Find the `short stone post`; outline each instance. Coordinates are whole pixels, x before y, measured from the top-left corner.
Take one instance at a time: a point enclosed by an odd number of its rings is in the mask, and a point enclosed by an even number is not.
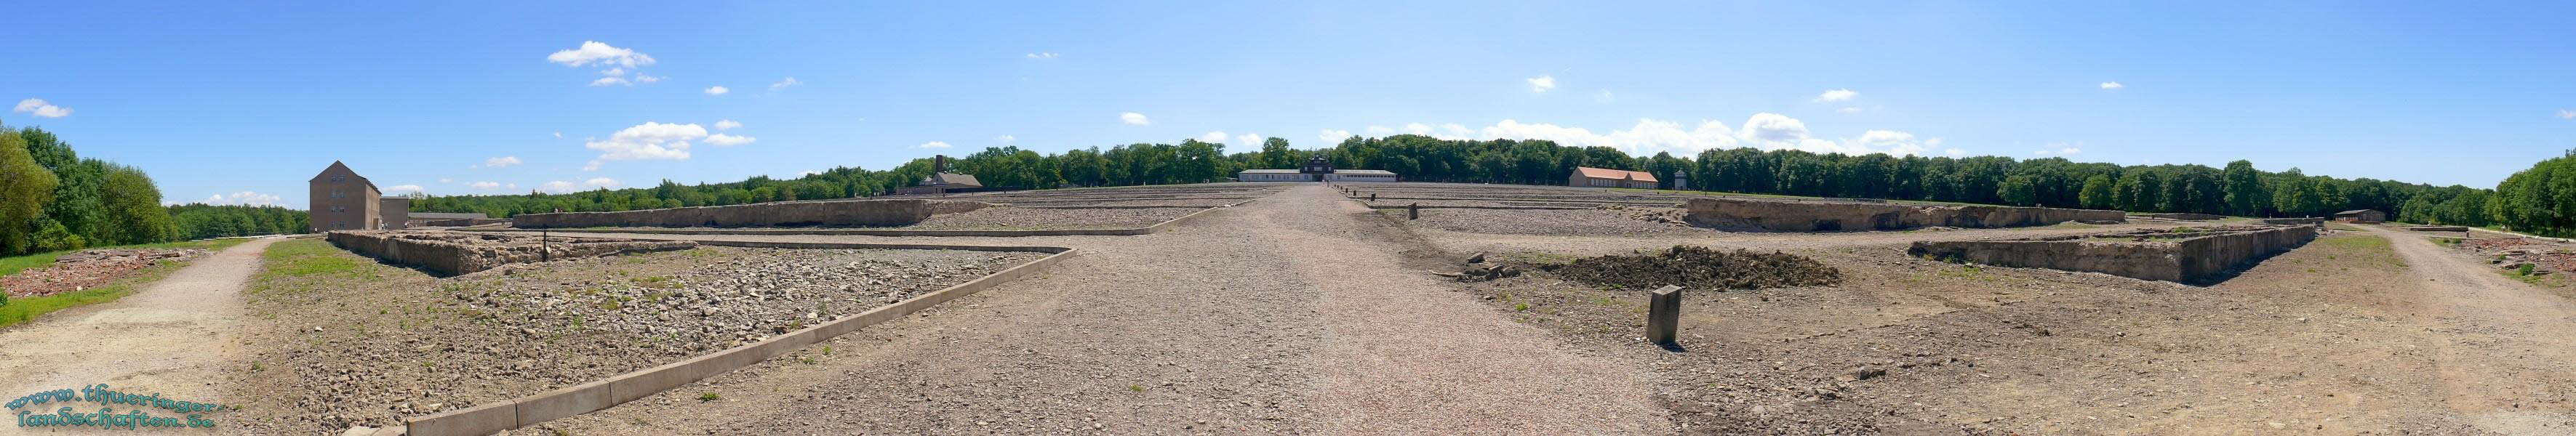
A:
[[[1682,287],[1669,285],[1651,292],[1646,333],[1648,339],[1656,344],[1670,348],[1678,346],[1676,340]]]
[[[1371,193],[1369,197],[1369,201],[1373,202],[1377,200],[1377,194],[1375,193]]]
[[[1407,206],[1408,212],[1408,220],[1418,220],[1419,216],[1419,203],[1412,203]]]

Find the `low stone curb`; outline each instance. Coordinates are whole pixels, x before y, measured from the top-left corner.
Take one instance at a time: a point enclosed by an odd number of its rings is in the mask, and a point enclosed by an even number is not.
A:
[[[1186,221],[1220,210],[1248,203],[1257,200],[1244,201],[1214,207],[1143,228],[1115,229],[1013,230],[916,230],[796,228],[740,229],[467,229],[450,229],[460,231],[509,232],[600,233],[703,235],[837,235],[884,236],[977,237],[1088,236],[1126,236],[1143,235],[1167,231]]]
[[[753,343],[651,368],[629,372],[604,379],[520,398],[409,419],[402,430],[413,436],[489,435],[551,420],[601,410],[695,382],[872,325],[891,320],[1032,274],[1080,253],[1068,247],[1018,246],[974,246],[913,244],[760,242],[756,241],[695,241],[702,245],[767,248],[824,249],[926,249],[1052,253],[1046,257],[924,295]]]

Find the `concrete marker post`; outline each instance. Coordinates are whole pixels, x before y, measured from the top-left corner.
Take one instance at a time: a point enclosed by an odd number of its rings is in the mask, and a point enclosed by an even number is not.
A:
[[[1647,338],[1653,343],[1669,348],[1678,348],[1676,339],[1682,287],[1669,285],[1650,292],[1649,317],[1647,324]]]
[[[1412,203],[1407,206],[1409,220],[1418,220],[1419,216],[1419,203]]]

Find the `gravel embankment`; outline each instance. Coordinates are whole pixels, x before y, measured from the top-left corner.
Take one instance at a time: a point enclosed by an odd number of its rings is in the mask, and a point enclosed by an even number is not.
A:
[[[1012,207],[982,209],[970,212],[936,215],[915,225],[899,227],[906,230],[1049,230],[1072,229],[1122,229],[1146,227],[1203,210],[1184,208],[1121,209],[1039,209]]]
[[[349,273],[265,278],[255,285],[249,309],[265,321],[253,321],[248,398],[270,398],[231,418],[265,433],[335,432],[353,425],[384,426],[411,417],[542,392],[739,345],[906,299],[1032,261],[1043,254],[928,250],[757,249],[710,247],[684,251],[523,265],[447,279],[436,279],[341,253],[360,263]]]
[[[1714,231],[1675,223],[1660,223],[1631,218],[1616,210],[1507,210],[1485,209],[1423,209],[1419,220],[1410,221],[1410,225],[1457,232],[1489,234],[1585,236],[1634,236],[1702,234]],[[1382,209],[1377,212],[1402,218],[1407,212],[1402,209]]]

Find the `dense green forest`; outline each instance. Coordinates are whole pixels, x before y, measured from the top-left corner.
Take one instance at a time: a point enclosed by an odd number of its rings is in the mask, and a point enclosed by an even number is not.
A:
[[[170,214],[180,233],[179,238],[187,240],[221,237],[303,233],[309,231],[309,216],[306,211],[274,206],[214,205],[192,203],[169,206]]]
[[[2576,234],[2576,158],[2551,159],[2506,181],[2500,190],[2307,175],[2300,170],[2262,171],[2242,159],[2219,168],[2202,165],[2127,165],[2072,162],[2062,158],[1953,157],[1823,154],[1793,150],[1713,149],[1691,156],[1631,156],[1611,147],[1570,147],[1543,140],[1445,140],[1415,134],[1349,139],[1329,148],[1300,150],[1279,138],[1269,138],[1256,150],[1227,154],[1224,145],[1191,140],[1170,144],[1135,144],[1043,154],[1014,147],[990,148],[952,161],[953,171],[975,175],[987,185],[1024,188],[1139,185],[1220,181],[1245,168],[1293,168],[1313,154],[1326,154],[1338,167],[1390,170],[1411,181],[1558,185],[1577,165],[1651,172],[1664,181],[1664,188],[1729,192],[2118,209],[2139,212],[2186,212],[2249,216],[2325,216],[2341,210],[2377,209],[2408,222],[2495,226],[2560,235]],[[546,194],[429,197],[413,203],[422,211],[481,212],[498,216],[555,210],[604,211],[885,195],[928,174],[929,159],[918,159],[883,172],[845,167],[792,179],[753,178],[739,182],[686,185],[665,181],[656,187]],[[1689,186],[1670,186],[1684,172]]]
[[[176,207],[161,204],[161,193],[149,176],[137,168],[79,156],[72,146],[51,132],[35,127],[16,129],[0,126],[0,200],[0,248],[0,256],[101,246],[150,243],[217,235],[173,218]],[[241,206],[201,206],[196,215],[207,221],[220,221],[235,215],[249,215],[259,209]],[[300,224],[290,230],[270,233],[295,233],[303,230]]]

